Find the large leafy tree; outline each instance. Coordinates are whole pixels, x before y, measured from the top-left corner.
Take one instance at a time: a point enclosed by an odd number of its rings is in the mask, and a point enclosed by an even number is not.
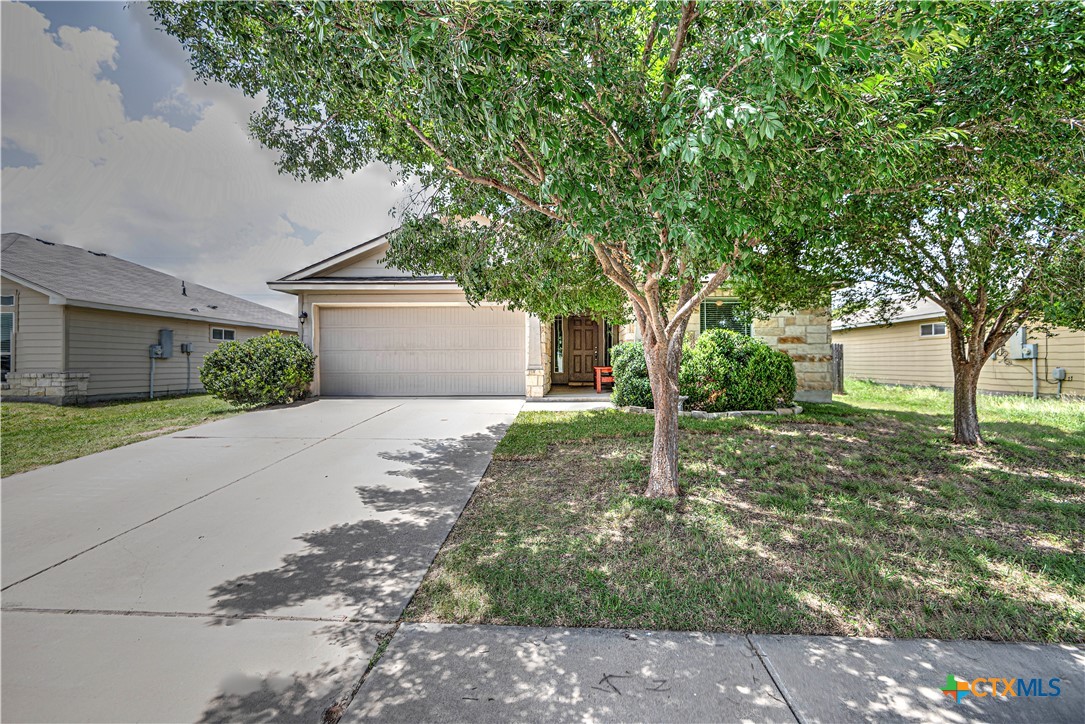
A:
[[[931,109],[933,123],[958,129],[962,136],[901,176],[901,184],[847,194],[815,244],[799,244],[785,236],[776,240],[776,253],[760,265],[758,277],[749,280],[751,298],[778,297],[792,285],[822,288],[829,280],[854,284],[836,293],[838,317],[861,312],[865,319],[888,320],[900,308],[928,298],[942,307],[946,316],[954,378],[953,441],[971,446],[982,442],[976,405],[977,385],[984,365],[1020,326],[1085,326],[1085,78],[1085,6],[1079,3],[1001,3],[962,6],[969,31],[954,53],[942,59],[927,85],[906,89],[914,105]]]
[[[862,246],[850,249],[854,261],[864,264],[859,276],[865,283],[841,291],[838,298],[841,313],[862,306],[875,318],[891,316],[901,304],[912,304],[924,298],[934,301],[945,311],[954,379],[953,441],[970,446],[982,442],[976,403],[979,376],[985,364],[1020,326],[1085,326],[1081,301],[1085,293],[1085,210],[1060,195],[1057,189],[1029,186],[1016,188],[1003,175],[1000,180],[912,195],[879,204],[874,213],[885,214],[892,230]]]
[[[281,169],[304,179],[324,179],[380,160],[421,181],[429,202],[409,212],[391,253],[397,266],[451,273],[473,297],[502,301],[543,314],[627,306],[641,332],[657,412],[647,495],[677,495],[677,376],[686,324],[701,301],[734,273],[768,251],[767,237],[785,234],[803,243],[807,229],[821,227],[847,191],[890,184],[922,165],[925,154],[957,137],[951,127],[932,122],[931,109],[913,101],[967,34],[967,18],[946,6],[886,2],[782,3],[777,2],[385,2],[151,3],[156,20],[187,47],[198,76],[225,81],[267,101],[250,123],[256,139],[281,152]]]

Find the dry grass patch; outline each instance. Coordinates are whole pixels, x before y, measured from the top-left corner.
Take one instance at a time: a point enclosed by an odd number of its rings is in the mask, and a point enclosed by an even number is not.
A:
[[[406,612],[407,620],[538,625],[1085,642],[1085,405],[1078,404],[1078,417],[1060,410],[1057,425],[1026,421],[1019,405],[1012,408],[1013,419],[987,414],[989,445],[980,452],[958,450],[948,443],[948,417],[938,411],[912,411],[907,395],[891,410],[881,389],[870,392],[877,404],[866,405],[863,386],[854,384],[847,405],[817,406],[801,417],[706,421],[684,420],[681,447],[683,497],[673,502],[643,498],[652,418],[615,412],[522,414],[499,447],[492,466]]]

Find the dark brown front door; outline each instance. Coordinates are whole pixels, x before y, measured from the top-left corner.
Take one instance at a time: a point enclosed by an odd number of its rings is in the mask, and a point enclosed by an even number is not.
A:
[[[569,348],[570,359],[569,374],[569,382],[594,382],[593,367],[599,364],[600,342],[600,326],[598,322],[588,317],[569,317],[568,322]]]

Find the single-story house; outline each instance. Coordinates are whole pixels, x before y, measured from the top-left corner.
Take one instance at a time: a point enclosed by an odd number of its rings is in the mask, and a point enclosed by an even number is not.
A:
[[[201,390],[198,371],[205,355],[223,341],[248,339],[275,330],[294,335],[298,321],[292,316],[110,255],[14,233],[4,233],[0,247],[0,364],[4,399],[37,401],[67,404],[110,399],[147,397],[154,396]],[[152,345],[163,345],[162,349],[152,352]]]
[[[489,395],[544,397],[556,386],[591,385],[594,367],[608,365],[610,346],[635,337],[633,326],[619,326],[584,314],[549,321],[490,302],[472,307],[454,281],[439,277],[419,277],[383,264],[389,241],[384,234],[268,284],[270,288],[297,295],[301,337],[318,354],[313,394],[328,396],[430,396]],[[753,322],[751,333],[793,356],[798,376],[798,400],[831,401],[830,321],[827,310],[813,310]],[[707,326],[744,327],[732,314],[735,300],[720,296],[707,300],[691,321],[690,330],[702,330]]]
[[[924,300],[915,306],[902,311],[887,323],[860,317],[854,320],[833,320],[833,340],[843,345],[844,376],[890,384],[912,386],[930,386],[952,390],[953,381],[952,364],[944,310],[931,300]],[[1057,328],[1049,335],[1041,331],[1025,329],[1023,335],[1019,332],[985,364],[979,382],[979,391],[998,394],[1033,394],[1033,366],[1031,351],[1036,350],[1035,365],[1038,391],[1042,395],[1057,394],[1060,380],[1055,379],[1056,367],[1066,370],[1067,379],[1062,381],[1061,391],[1069,395],[1085,396],[1085,332]],[[1032,344],[1037,347],[1022,351],[1020,346]]]

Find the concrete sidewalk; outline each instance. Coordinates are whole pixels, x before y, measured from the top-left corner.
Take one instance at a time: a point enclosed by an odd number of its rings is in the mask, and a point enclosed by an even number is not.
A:
[[[426,624],[403,624],[346,711],[342,722],[369,720],[425,722],[587,721],[922,722],[1085,722],[1085,649],[1069,646],[794,636],[772,636]],[[951,673],[959,680],[993,677],[1042,680],[1044,696],[992,697],[965,696],[959,703],[940,691]],[[1058,679],[1058,696],[1049,680]]]

